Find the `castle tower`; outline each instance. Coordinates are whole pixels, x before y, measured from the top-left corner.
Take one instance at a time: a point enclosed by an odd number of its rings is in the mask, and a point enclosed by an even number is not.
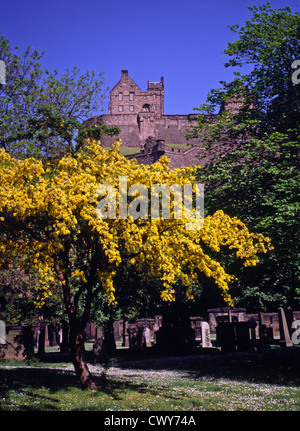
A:
[[[159,117],[164,114],[164,83],[162,77],[160,82],[148,82],[148,88],[147,92],[143,92],[140,88],[128,75],[128,70],[121,70],[121,80],[114,86],[110,92],[110,96],[109,115],[137,115],[142,112],[148,112],[154,114],[155,117]]]

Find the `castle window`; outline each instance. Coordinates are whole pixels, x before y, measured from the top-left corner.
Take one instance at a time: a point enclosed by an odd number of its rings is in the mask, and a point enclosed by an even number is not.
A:
[[[130,92],[130,100],[133,101],[134,99],[134,92]]]
[[[123,100],[123,93],[121,92],[119,92],[119,100]]]
[[[119,105],[119,112],[123,112],[123,106],[121,105]]]
[[[133,112],[134,112],[134,105],[130,105],[130,111]]]
[[[145,112],[150,112],[150,105],[148,104],[144,104],[142,109],[144,113]]]

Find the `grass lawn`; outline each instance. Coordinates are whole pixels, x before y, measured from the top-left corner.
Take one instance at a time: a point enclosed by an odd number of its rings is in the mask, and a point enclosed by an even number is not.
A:
[[[119,149],[120,153],[125,156],[130,155],[139,154],[140,152],[140,148],[132,147],[123,146],[121,145]],[[109,145],[108,147],[104,147],[103,146],[104,150],[108,151],[111,147]]]
[[[125,156],[130,155],[138,154],[140,153],[140,149],[139,148],[131,147],[121,146],[119,150],[121,154]]]
[[[187,150],[186,149],[192,148],[192,146],[188,144],[166,144],[167,147],[181,149]]]
[[[71,411],[110,410],[114,411],[127,410],[174,411],[228,411],[232,410],[243,411],[300,411],[300,381],[299,370],[300,348],[294,348],[258,353],[200,355],[134,360],[112,360],[107,370],[100,365],[90,365],[90,369],[102,385],[103,391],[81,390],[75,377],[72,364],[66,363],[34,362],[30,364],[20,363],[0,362],[0,410],[43,411]]]

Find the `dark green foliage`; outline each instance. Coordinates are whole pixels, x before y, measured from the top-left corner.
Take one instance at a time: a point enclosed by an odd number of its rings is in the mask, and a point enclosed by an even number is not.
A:
[[[253,67],[245,74],[236,71],[236,79],[230,83],[222,83],[222,88],[210,92],[207,99],[208,103],[200,107],[199,125],[189,132],[188,138],[195,136],[202,136],[206,150],[203,156],[210,156],[210,161],[199,171],[199,180],[205,182],[205,205],[207,215],[221,208],[231,216],[237,216],[252,230],[270,237],[275,250],[262,257],[260,264],[254,269],[234,266],[234,261],[225,257],[228,266],[239,279],[233,286],[236,305],[247,306],[248,310],[274,310],[280,305],[287,304],[297,309],[300,303],[299,219],[299,163],[300,87],[292,83],[292,64],[295,59],[300,58],[300,42],[299,37],[300,13],[293,13],[289,7],[273,10],[267,3],[265,6],[249,8],[253,13],[253,17],[243,26],[233,26],[229,28],[239,36],[237,42],[229,43],[225,53],[231,58],[224,66]],[[212,114],[220,106],[220,114],[212,116],[206,114]]]

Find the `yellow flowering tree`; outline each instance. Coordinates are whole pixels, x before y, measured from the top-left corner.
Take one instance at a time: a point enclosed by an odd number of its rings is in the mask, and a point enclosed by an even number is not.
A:
[[[0,245],[1,267],[6,268],[14,259],[20,265],[29,267],[39,275],[40,283],[38,287],[33,287],[37,307],[42,307],[45,301],[59,284],[70,325],[70,347],[75,370],[84,387],[93,387],[94,383],[84,358],[84,330],[90,314],[91,303],[102,289],[106,292],[109,305],[115,302],[114,276],[119,265],[127,260],[139,270],[143,267],[143,276],[154,275],[161,280],[161,297],[163,301],[174,301],[174,284],[179,278],[186,289],[186,295],[192,299],[194,287],[201,273],[214,279],[228,304],[233,304],[229,293],[229,284],[232,278],[218,262],[210,257],[203,249],[217,251],[224,247],[235,250],[237,256],[243,260],[245,265],[255,265],[258,261],[257,253],[265,252],[271,247],[268,239],[259,234],[250,233],[242,222],[219,211],[205,219],[201,228],[188,231],[185,218],[173,218],[175,206],[170,205],[170,218],[154,217],[149,212],[144,218],[121,214],[120,206],[113,206],[121,200],[120,179],[126,178],[128,188],[140,184],[150,190],[151,184],[180,185],[196,183],[196,168],[191,167],[169,170],[166,157],[151,166],[139,165],[133,160],[127,160],[117,151],[121,142],[116,142],[107,152],[98,143],[93,141],[77,154],[68,154],[57,160],[44,162],[34,159],[16,160],[3,150],[0,151]],[[99,186],[108,184],[115,190],[116,202],[106,201],[105,210],[115,209],[114,217],[106,218],[99,216],[99,203],[108,197],[108,193],[100,195]],[[136,211],[144,206],[141,199],[136,205]],[[133,197],[124,205],[129,207]],[[78,305],[84,302],[84,309]]]

